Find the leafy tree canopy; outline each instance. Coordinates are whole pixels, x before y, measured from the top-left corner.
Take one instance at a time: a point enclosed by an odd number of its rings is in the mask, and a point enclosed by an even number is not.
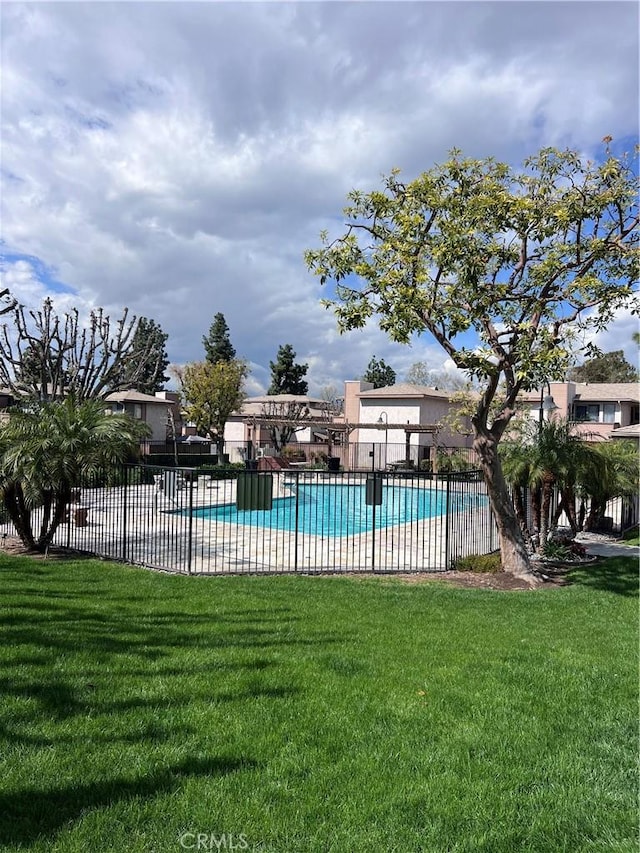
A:
[[[219,312],[215,314],[207,336],[202,337],[203,343],[206,355],[206,360],[211,363],[215,364],[221,361],[226,362],[230,362],[234,360],[236,356],[236,351],[230,341],[228,325],[223,314]]]
[[[381,359],[377,359],[373,355],[362,377],[363,381],[373,383],[374,388],[379,388],[393,385],[396,381],[396,374],[394,370]]]
[[[582,365],[572,368],[567,375],[570,380],[583,383],[625,383],[638,381],[638,370],[625,359],[623,349],[602,354],[586,361]]]
[[[332,240],[323,232],[320,248],[305,252],[307,264],[323,283],[334,282],[336,296],[325,303],[333,307],[341,330],[361,328],[374,316],[393,340],[408,343],[412,335],[429,332],[454,362],[481,383],[473,416],[474,446],[480,459],[499,530],[503,567],[530,579],[530,562],[511,503],[496,448],[515,413],[518,393],[566,376],[572,332],[578,329],[604,329],[619,307],[631,305],[639,270],[638,181],[626,158],[612,155],[608,139],[603,163],[584,162],[576,151],[544,148],[516,169],[495,160],[466,158],[454,149],[448,161],[405,183],[393,169],[380,190],[350,192],[345,233]]]
[[[308,391],[308,384],[304,378],[308,370],[308,364],[299,364],[295,363],[296,353],[290,344],[286,344],[279,347],[275,362],[270,362],[271,376],[271,383],[267,392],[268,395],[288,394],[297,395],[306,395]]]
[[[194,422],[199,434],[210,437],[216,441],[220,455],[224,448],[224,430],[231,413],[241,408],[245,398],[244,382],[248,373],[248,368],[245,362],[238,360],[220,361],[214,364],[208,361],[189,363],[180,374],[187,419]]]

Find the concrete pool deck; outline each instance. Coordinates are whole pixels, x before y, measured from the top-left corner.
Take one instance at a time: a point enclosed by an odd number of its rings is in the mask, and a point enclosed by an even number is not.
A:
[[[322,529],[316,534],[234,523],[223,519],[208,519],[188,514],[190,510],[236,503],[236,480],[202,480],[195,484],[183,483],[167,492],[159,489],[158,484],[123,487],[83,489],[83,502],[89,507],[87,527],[75,526],[71,521],[60,529],[56,544],[169,571],[190,572],[195,574],[253,572],[442,571],[449,568],[451,554],[478,553],[491,549],[491,526],[487,522],[487,508],[479,505],[485,499],[476,486],[450,490],[449,519],[442,515],[342,536],[332,536]],[[387,481],[391,488],[443,489],[442,483],[423,479],[414,481],[403,478]],[[365,478],[346,475],[331,475],[313,480],[328,485],[363,485]],[[291,496],[290,474],[274,474],[274,498]],[[464,492],[470,496],[472,507],[456,499]]]

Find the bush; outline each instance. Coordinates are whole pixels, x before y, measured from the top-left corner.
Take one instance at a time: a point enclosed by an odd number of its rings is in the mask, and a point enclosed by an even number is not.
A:
[[[281,452],[282,457],[289,461],[300,462],[306,462],[306,456],[304,451],[297,447],[288,445],[283,448]]]
[[[542,557],[552,560],[568,562],[584,559],[587,555],[585,547],[570,537],[569,536],[555,536],[544,544],[542,551]]]
[[[473,470],[475,466],[468,461],[464,454],[456,450],[450,452],[442,451],[438,451],[436,456],[437,466],[437,471],[440,473],[463,472]]]
[[[502,571],[500,552],[496,551],[489,554],[480,555],[478,554],[469,555],[465,557],[460,557],[453,561],[452,568],[457,571],[481,573],[496,573]]]

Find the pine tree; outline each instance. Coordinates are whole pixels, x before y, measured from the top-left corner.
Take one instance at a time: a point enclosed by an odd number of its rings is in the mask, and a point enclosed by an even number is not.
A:
[[[154,395],[156,391],[160,391],[169,380],[165,373],[169,365],[166,349],[166,343],[168,336],[154,320],[141,317],[132,340],[131,352],[127,359],[124,369],[124,384],[128,385],[145,394]]]
[[[230,362],[236,358],[236,351],[231,343],[229,335],[229,329],[223,314],[219,312],[215,314],[207,336],[203,336],[203,343],[206,355],[206,360],[212,364],[216,364],[220,362]]]
[[[275,363],[270,361],[271,375],[271,384],[267,393],[271,395],[282,394],[306,395],[308,391],[308,383],[302,378],[307,374],[308,364],[295,364],[296,354],[291,345],[287,344],[279,347]]]
[[[396,374],[394,370],[381,359],[377,360],[374,355],[369,363],[365,372],[362,378],[363,381],[373,383],[374,388],[379,388],[394,385],[396,380]]]

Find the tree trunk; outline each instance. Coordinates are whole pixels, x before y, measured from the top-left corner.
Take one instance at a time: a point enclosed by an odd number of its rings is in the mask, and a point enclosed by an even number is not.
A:
[[[44,524],[35,547],[44,552],[50,546],[57,530],[64,520],[68,512],[70,512],[71,494],[71,487],[66,483],[50,495],[49,518],[45,529]]]
[[[527,546],[532,548],[533,545],[528,527],[524,502],[522,486],[515,484],[513,487],[513,501],[516,517],[518,520],[523,537]]]
[[[542,489],[542,500],[540,522],[539,540],[538,547],[538,552],[542,553],[549,537],[549,529],[550,513],[553,494],[554,478],[550,477],[545,477]]]
[[[538,580],[532,570],[530,559],[503,473],[498,453],[498,442],[488,434],[483,436],[476,436],[473,445],[480,461],[494,518],[498,528],[502,567],[504,571],[524,580],[532,587],[538,585]]]
[[[31,522],[31,512],[26,504],[23,492],[19,482],[9,482],[5,487],[3,491],[3,501],[18,536],[25,547],[31,550],[37,550],[33,534]]]

